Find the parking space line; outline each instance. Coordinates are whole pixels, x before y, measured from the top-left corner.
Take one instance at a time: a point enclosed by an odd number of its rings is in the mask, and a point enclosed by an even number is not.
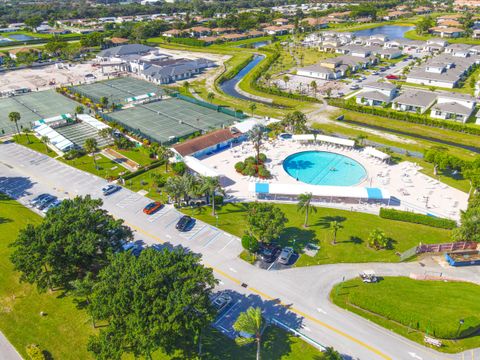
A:
[[[161,217],[165,215],[171,211],[173,209],[167,209],[169,210],[161,211],[161,210],[159,211],[155,214],[148,218],[149,223],[150,222],[153,222],[157,220]]]
[[[177,217],[169,223],[163,227],[165,228],[165,229],[169,227],[175,222],[177,222],[180,218],[181,216],[177,214]]]
[[[203,247],[204,248],[208,247],[210,243],[211,244],[219,235],[220,237],[220,232],[219,232],[215,235],[208,241],[207,242]]]
[[[234,239],[232,239],[223,247],[221,247],[223,248],[219,250],[218,253],[222,252],[225,248],[227,248],[230,243],[234,241]]]
[[[218,318],[214,323],[214,325],[216,325],[228,314],[236,307],[241,303],[241,300],[238,300],[234,305]]]

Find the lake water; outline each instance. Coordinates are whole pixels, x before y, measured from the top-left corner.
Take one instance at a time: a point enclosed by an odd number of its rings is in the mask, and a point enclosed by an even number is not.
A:
[[[9,38],[15,41],[26,41],[33,40],[34,38],[30,36],[22,34],[15,34],[11,35],[8,35],[8,39]]]
[[[385,26],[381,26],[369,29],[361,30],[352,33],[357,36],[368,36],[381,34],[386,35],[391,39],[396,39],[405,38],[404,35],[407,31],[413,30],[416,27],[411,26],[387,25],[383,25]]]

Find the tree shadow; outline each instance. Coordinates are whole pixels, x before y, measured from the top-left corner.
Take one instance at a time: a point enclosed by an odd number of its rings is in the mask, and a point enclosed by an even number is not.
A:
[[[6,223],[12,222],[13,220],[9,218],[4,217],[0,217],[0,225]]]
[[[331,227],[331,223],[335,221],[338,221],[336,222],[341,223],[347,220],[347,218],[342,216],[324,216],[319,218],[318,218],[316,224],[315,222],[314,226],[318,226],[324,229],[327,229]]]
[[[43,355],[45,360],[54,360],[54,358],[52,354],[47,350],[43,350],[42,353]]]
[[[29,178],[25,177],[14,177],[0,176],[0,192],[3,193],[0,198],[0,200],[7,200],[11,199],[18,200],[18,199],[32,194],[28,191],[33,187],[34,184]],[[24,206],[22,205],[19,204],[19,206]]]
[[[364,243],[364,240],[356,236],[349,236],[351,237],[347,240],[337,241],[337,244],[348,243],[352,243],[358,245]]]
[[[319,242],[317,238],[314,230],[298,228],[296,227],[286,227],[282,232],[279,238],[275,243],[283,247],[285,246],[289,246],[294,248],[295,252],[300,253],[304,253],[305,249],[308,244],[318,244]]]

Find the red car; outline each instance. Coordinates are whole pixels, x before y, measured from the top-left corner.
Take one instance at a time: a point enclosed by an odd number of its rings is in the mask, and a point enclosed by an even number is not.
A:
[[[151,202],[153,203],[149,203],[143,210],[144,213],[149,215],[154,213],[162,207],[162,204],[159,202]]]
[[[399,77],[395,75],[388,75],[387,74],[386,79],[392,80],[396,80],[400,78]]]

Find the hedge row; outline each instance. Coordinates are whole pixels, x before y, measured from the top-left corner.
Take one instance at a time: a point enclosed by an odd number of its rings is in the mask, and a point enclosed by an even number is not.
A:
[[[336,99],[332,98],[327,101],[329,105],[357,112],[379,116],[401,121],[419,124],[470,134],[480,136],[480,127],[470,126],[452,121],[435,120],[424,116],[405,112],[401,112],[390,109],[380,108],[361,105],[341,99]]]
[[[425,225],[438,228],[448,229],[452,229],[457,226],[456,222],[452,220],[444,218],[439,218],[426,215],[403,211],[387,208],[380,208],[380,217],[393,220],[413,223]]]
[[[123,178],[125,181],[131,179],[144,173],[148,171],[159,167],[164,164],[165,164],[165,161],[163,160],[157,160],[146,166],[141,168],[140,169],[136,171],[123,176]]]
[[[203,47],[207,46],[207,43],[201,40],[200,40],[193,38],[170,38],[166,41],[170,43],[184,44],[182,45],[197,46]]]

